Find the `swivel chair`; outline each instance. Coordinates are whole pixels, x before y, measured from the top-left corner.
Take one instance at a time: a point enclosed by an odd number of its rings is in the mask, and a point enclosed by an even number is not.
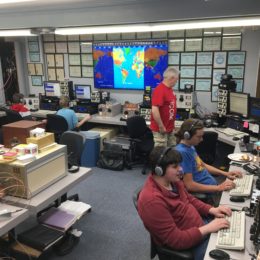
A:
[[[192,260],[194,259],[193,254],[191,250],[183,250],[177,251],[173,249],[161,246],[155,244],[151,236],[150,237],[151,241],[150,248],[150,258],[153,259],[157,254],[159,258],[159,260]],[[140,187],[134,192],[133,197],[133,202],[136,209],[137,211],[137,203],[140,192],[142,188],[143,187]]]
[[[196,150],[201,159],[207,164],[213,164],[216,158],[216,152],[218,136],[218,133],[211,131],[205,131],[203,137],[203,141],[196,146]]]
[[[81,157],[84,146],[86,140],[85,135],[79,132],[70,131],[66,131],[61,135],[59,143],[67,146],[68,162],[68,170],[70,173],[74,173],[78,172],[81,164]],[[68,199],[70,200],[74,200],[78,201],[79,199],[78,193],[71,196],[67,197],[67,194],[65,194],[61,197],[61,201],[64,201]]]
[[[68,130],[68,124],[65,118],[59,115],[53,114],[47,114],[47,120],[46,131],[54,133],[55,141],[55,142],[59,143],[60,138],[63,133]]]
[[[23,118],[19,113],[19,112],[8,109],[5,110],[5,112],[7,117],[7,121],[8,125],[10,123],[12,123],[23,120]]]
[[[144,164],[142,171],[142,175],[146,173],[147,164],[149,155],[152,150],[154,146],[154,143],[152,131],[147,127],[146,122],[144,118],[140,116],[135,116],[128,118],[126,121],[127,127],[127,131],[130,138],[129,140],[130,142],[130,154],[129,159],[128,166],[132,166],[136,164]]]

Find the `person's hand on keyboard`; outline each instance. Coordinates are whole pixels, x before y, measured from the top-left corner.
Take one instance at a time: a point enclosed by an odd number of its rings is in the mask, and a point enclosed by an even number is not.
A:
[[[224,218],[216,218],[209,223],[205,225],[200,227],[199,229],[201,233],[203,236],[208,234],[216,232],[221,229],[225,228],[229,228],[230,224],[229,221]]]
[[[226,180],[222,183],[218,185],[219,189],[219,191],[223,191],[230,190],[234,188],[235,188],[236,185],[235,184],[233,181],[226,179],[228,180]]]
[[[224,206],[220,206],[218,207],[214,207],[210,208],[209,213],[210,214],[216,217],[221,218],[225,217],[227,214],[227,216],[231,216],[232,212],[231,208]]]
[[[242,176],[242,172],[240,171],[235,170],[237,171],[231,171],[227,172],[226,177],[230,179],[231,180],[233,180],[237,178],[241,178]]]

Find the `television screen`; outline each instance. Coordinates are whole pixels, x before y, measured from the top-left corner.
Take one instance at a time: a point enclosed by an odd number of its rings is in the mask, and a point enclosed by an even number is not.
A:
[[[59,82],[55,82],[45,81],[44,84],[44,88],[45,96],[50,97],[54,96],[56,97],[60,97],[61,95],[61,91],[60,84]]]
[[[75,84],[75,93],[76,99],[91,99],[91,89],[90,85],[79,85]]]
[[[94,85],[96,88],[113,89],[121,89],[144,90],[146,86],[155,87],[162,81],[164,71],[168,65],[168,45],[167,41],[135,41],[131,42],[98,43],[93,44],[94,75]]]

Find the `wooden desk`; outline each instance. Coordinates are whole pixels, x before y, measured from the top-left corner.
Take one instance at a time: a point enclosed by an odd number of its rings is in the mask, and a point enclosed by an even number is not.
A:
[[[1,236],[7,233],[21,223],[26,219],[29,217],[29,211],[26,209],[10,205],[4,203],[0,203],[0,207],[1,211],[3,209],[11,210],[9,211],[13,212],[21,209],[22,210],[14,213],[12,213],[12,217],[0,217],[0,236]]]
[[[81,167],[79,172],[72,174],[70,173],[58,181],[42,191],[30,199],[24,199],[16,197],[10,196],[6,196],[4,199],[6,203],[12,203],[15,205],[22,207],[26,207],[29,211],[31,215],[34,215],[48,206],[57,199],[61,197],[65,193],[66,193],[76,185],[91,175],[92,172],[90,168]]]

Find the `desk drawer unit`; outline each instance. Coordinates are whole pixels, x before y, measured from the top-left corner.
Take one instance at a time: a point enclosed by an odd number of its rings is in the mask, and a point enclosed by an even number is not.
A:
[[[62,145],[56,145],[55,147],[38,155],[36,160],[26,163],[21,163],[17,161],[10,163],[0,163],[0,183],[5,187],[7,187],[6,192],[9,195],[20,197],[24,198],[29,199],[55,182],[67,175],[67,151],[66,146]]]

